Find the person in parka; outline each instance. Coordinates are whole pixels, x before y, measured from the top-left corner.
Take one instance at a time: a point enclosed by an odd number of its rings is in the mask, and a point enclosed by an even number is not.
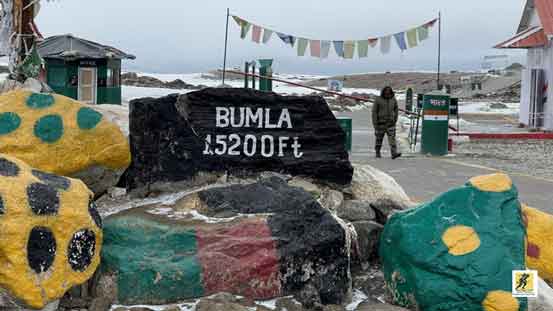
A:
[[[381,150],[385,134],[386,136],[387,134],[393,160],[401,156],[401,153],[398,153],[396,139],[396,126],[399,115],[399,110],[397,101],[395,97],[395,94],[391,87],[388,86],[383,88],[379,97],[377,97],[372,109],[372,120],[375,131],[376,141],[375,147],[376,157],[381,159]]]

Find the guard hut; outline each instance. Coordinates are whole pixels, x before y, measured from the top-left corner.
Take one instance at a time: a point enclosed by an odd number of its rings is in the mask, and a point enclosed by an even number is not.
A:
[[[526,69],[522,70],[521,93],[521,99],[519,119],[520,123],[530,128],[550,131],[553,130],[553,89],[551,85],[553,74],[553,0],[526,0],[521,20],[518,26],[517,34],[508,40],[494,46],[501,49],[527,49]]]
[[[91,104],[121,104],[121,64],[123,59],[135,59],[135,57],[115,48],[69,35],[51,36],[38,44],[38,52],[45,61],[46,83],[57,93]]]

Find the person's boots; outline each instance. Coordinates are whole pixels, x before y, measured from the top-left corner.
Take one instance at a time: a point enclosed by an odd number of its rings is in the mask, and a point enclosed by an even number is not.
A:
[[[380,149],[376,149],[375,152],[376,150],[376,158],[381,158],[382,156],[381,157],[381,153]]]
[[[392,159],[396,159],[402,156],[402,153],[396,153],[392,154]]]
[[[402,156],[402,154],[397,152],[397,148],[396,146],[392,146],[391,151],[392,159],[396,159]]]

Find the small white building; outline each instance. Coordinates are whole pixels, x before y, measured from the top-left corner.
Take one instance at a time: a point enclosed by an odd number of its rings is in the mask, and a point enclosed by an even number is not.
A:
[[[522,81],[520,115],[520,123],[532,128],[547,130],[553,130],[553,87],[548,87],[549,81],[553,81],[553,0],[527,0],[517,33],[514,37],[497,45],[496,48],[507,49],[527,49],[527,64],[522,73]]]

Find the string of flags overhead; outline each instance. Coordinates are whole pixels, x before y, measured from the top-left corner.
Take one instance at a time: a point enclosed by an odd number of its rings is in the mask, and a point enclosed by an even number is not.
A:
[[[308,49],[311,57],[326,58],[329,56],[332,45],[337,56],[346,59],[353,59],[356,53],[359,58],[364,58],[368,56],[369,48],[375,48],[379,45],[381,54],[388,54],[391,50],[393,40],[402,52],[410,48],[416,47],[423,41],[428,40],[430,31],[439,19],[437,18],[411,29],[393,34],[380,37],[371,37],[367,39],[357,40],[326,40],[310,39],[276,31],[251,23],[240,17],[231,15],[241,30],[240,35],[241,39],[246,39],[251,29],[251,40],[256,43],[261,43],[265,44],[269,42],[274,34],[285,44],[290,47],[296,48],[298,56],[306,56]]]

